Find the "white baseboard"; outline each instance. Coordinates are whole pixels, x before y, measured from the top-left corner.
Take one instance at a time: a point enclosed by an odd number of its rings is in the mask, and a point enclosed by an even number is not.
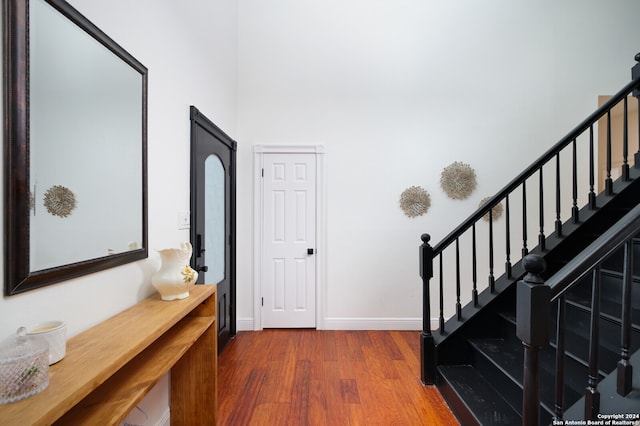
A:
[[[161,418],[156,422],[156,426],[170,426],[170,410],[168,407],[167,409],[163,414]]]
[[[253,318],[246,318],[242,319],[236,319],[236,327],[237,331],[253,331],[254,329],[254,323]]]
[[[323,329],[332,330],[422,330],[422,318],[325,318],[323,322]]]
[[[439,326],[439,319],[437,318],[432,318],[430,322],[431,326],[431,330],[433,331],[438,330]]]
[[[422,330],[422,318],[325,318],[321,328],[328,330]],[[254,322],[252,318],[236,319],[236,326],[238,331],[254,331]],[[431,318],[431,328],[435,330],[438,326],[438,318]]]

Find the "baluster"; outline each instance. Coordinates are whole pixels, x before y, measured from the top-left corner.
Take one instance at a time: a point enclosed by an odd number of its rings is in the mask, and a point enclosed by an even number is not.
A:
[[[444,307],[444,299],[443,290],[444,286],[443,281],[443,251],[439,255],[439,268],[440,272],[439,277],[439,285],[440,289],[439,298],[439,323],[440,333],[443,334],[445,333]]]
[[[572,174],[572,185],[573,195],[572,218],[574,224],[579,223],[579,210],[577,202],[578,196],[577,171],[577,154],[576,139],[574,139],[572,143],[572,161],[573,165]]]
[[[523,193],[522,200],[523,204],[522,205],[522,221],[523,231],[522,239],[523,237],[522,258],[524,258],[528,254],[527,241],[528,237],[527,228],[527,211],[526,188],[526,181],[523,181],[522,186],[522,195]]]
[[[617,391],[621,396],[626,396],[632,391],[632,366],[629,361],[631,345],[632,325],[631,311],[632,305],[631,301],[633,266],[633,245],[632,240],[628,240],[625,244],[624,249],[624,263],[623,280],[622,303],[622,315],[621,319],[622,323],[621,340],[621,358],[617,365]]]
[[[545,261],[541,256],[530,254],[523,259],[523,265],[527,275],[517,284],[516,307],[516,335],[522,341],[524,349],[522,425],[531,426],[539,426],[540,402],[540,350],[549,344],[550,314],[550,287],[546,285],[540,274],[545,271]]]
[[[640,53],[635,55],[635,59],[637,63],[632,67],[632,79],[634,80],[640,77]],[[640,131],[638,134],[638,150],[634,156],[634,167],[640,168]],[[638,109],[640,112],[640,87],[636,87],[631,94],[637,99],[638,105]],[[640,129],[640,114],[637,114],[638,122],[638,129]]]
[[[627,96],[623,100],[623,110],[624,108],[623,117],[623,162],[621,170],[622,179],[625,181],[630,181],[628,158],[628,105]]]
[[[638,151],[635,153],[634,158],[634,167],[639,168],[640,168],[640,132],[638,132]],[[637,100],[638,106],[638,111],[640,111],[640,94],[636,96],[636,91],[640,92],[640,91],[634,89],[634,97],[635,95]],[[640,129],[640,114],[637,114],[638,120],[638,129]]]
[[[598,382],[598,357],[599,343],[600,295],[600,285],[601,277],[599,265],[594,268],[592,275],[592,299],[590,329],[589,354],[588,377],[587,387],[585,391],[585,408],[584,415],[586,420],[595,419],[599,411],[600,401],[600,394],[597,388]]]
[[[545,244],[546,240],[544,230],[544,190],[543,173],[543,169],[544,168],[540,167],[539,172],[539,227],[538,244],[542,252],[546,250]]]
[[[492,208],[489,211],[489,273],[488,282],[491,294],[495,292],[495,287],[494,266],[494,258],[493,235],[493,219]]]
[[[606,153],[606,168],[605,191],[606,195],[613,195],[613,182],[611,176],[611,118],[611,114],[609,110],[607,113],[607,125],[606,132],[607,130]]]
[[[422,243],[420,250],[420,273],[423,283],[423,328],[421,334],[421,343],[420,347],[421,353],[421,380],[423,384],[428,385],[435,384],[436,372],[435,344],[431,329],[430,298],[430,280],[433,276],[433,249],[429,244],[430,236],[424,233],[421,237]]]
[[[594,138],[593,125],[591,125],[589,129],[589,192],[588,197],[589,201],[589,205],[592,210],[596,208],[596,195],[594,191],[595,177],[594,154]]]
[[[512,266],[510,260],[510,212],[509,195],[507,194],[505,201],[506,206],[505,209],[505,221],[506,233],[505,250],[506,254],[505,269],[505,273],[508,278],[511,278],[512,274],[511,275]]]
[[[473,251],[472,260],[472,279],[473,283],[472,298],[474,307],[478,305],[477,277],[477,260],[476,237],[476,226],[473,222],[472,229],[472,253]]]
[[[456,254],[456,312],[457,320],[460,321],[462,320],[461,305],[460,299],[461,295],[460,264],[459,244],[459,240],[460,239],[456,238],[455,250]]]
[[[561,197],[560,190],[561,192],[560,186],[561,182],[560,175],[560,153],[557,153],[556,156],[556,217],[555,226],[556,236],[562,237],[561,207]]]
[[[554,410],[555,418],[559,420],[563,418],[564,396],[564,372],[565,350],[565,334],[566,300],[563,294],[558,300],[558,305],[556,331],[556,348],[555,371],[555,397]]]

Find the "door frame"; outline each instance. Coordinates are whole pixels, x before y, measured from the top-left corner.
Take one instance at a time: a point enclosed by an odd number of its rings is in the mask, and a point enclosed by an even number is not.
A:
[[[265,154],[315,154],[316,162],[316,221],[315,225],[316,237],[315,257],[316,263],[315,273],[316,329],[320,330],[324,328],[323,320],[324,316],[324,290],[326,237],[325,232],[325,195],[324,145],[319,144],[313,145],[273,145],[255,144],[254,149],[254,239],[253,250],[254,266],[253,270],[254,294],[254,331],[262,330],[262,271],[264,206],[264,182],[262,176]]]
[[[229,334],[229,339],[233,338],[237,332],[236,303],[236,219],[236,193],[237,185],[236,181],[237,165],[237,142],[228,135],[197,109],[194,105],[190,105],[190,130],[191,134],[190,159],[191,163],[190,180],[190,226],[190,239],[195,251],[197,233],[196,224],[197,205],[196,198],[197,189],[201,183],[197,179],[194,169],[198,153],[194,149],[196,141],[196,129],[200,127],[209,133],[230,150],[230,168],[227,172],[230,180],[230,232],[228,244],[230,267],[229,273],[230,277],[230,290],[229,313],[230,317]],[[196,256],[194,252],[190,261],[192,268],[196,268],[195,260]],[[223,347],[218,345],[218,353]]]

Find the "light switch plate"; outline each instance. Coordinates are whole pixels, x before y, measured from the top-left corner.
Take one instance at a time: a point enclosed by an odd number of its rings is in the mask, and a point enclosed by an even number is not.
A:
[[[182,211],[178,213],[178,229],[190,229],[190,212],[186,212]]]

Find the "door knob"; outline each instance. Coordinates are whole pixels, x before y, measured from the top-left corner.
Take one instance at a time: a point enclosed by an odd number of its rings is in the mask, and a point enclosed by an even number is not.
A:
[[[313,255],[314,253],[314,249],[312,248],[308,248],[307,250],[307,254],[309,255]]]
[[[201,272],[207,272],[208,270],[208,266],[204,265],[206,266],[198,266],[200,265],[196,266],[196,271]]]

